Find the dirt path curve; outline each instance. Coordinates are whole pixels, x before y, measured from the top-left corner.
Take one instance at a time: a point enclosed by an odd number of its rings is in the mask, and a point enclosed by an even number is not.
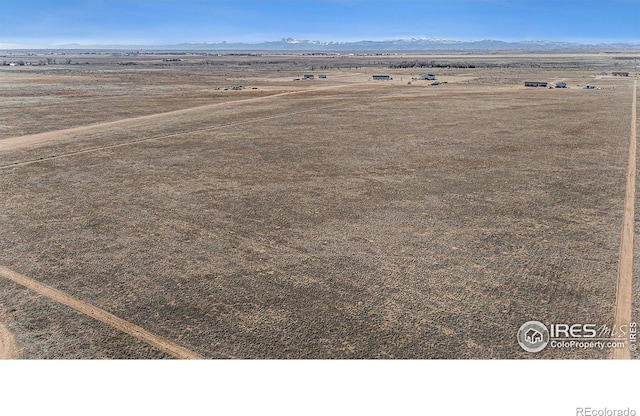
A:
[[[138,123],[146,121],[152,121],[164,118],[168,116],[186,114],[195,111],[208,109],[228,105],[232,105],[243,104],[275,98],[290,95],[297,95],[311,93],[326,90],[345,88],[348,85],[334,85],[308,89],[304,90],[288,91],[265,96],[249,98],[241,100],[229,101],[188,108],[184,109],[141,116],[112,121],[93,124],[60,130],[29,135],[0,139],[0,152],[20,149],[35,146],[53,141],[63,140],[69,135],[81,133],[97,129],[101,129],[131,123]]]
[[[637,80],[635,80],[633,87],[631,130],[625,200],[618,273],[616,296],[615,323],[616,327],[628,326],[632,318],[632,295],[633,261],[634,217],[635,195],[636,161],[636,149],[637,133],[636,129],[637,89]],[[612,353],[612,359],[630,359],[630,352],[628,348],[613,348]]]
[[[116,316],[97,307],[80,300],[72,297],[58,290],[15,272],[0,265],[0,276],[14,282],[50,299],[65,305],[85,315],[95,319],[136,338],[168,354],[180,359],[203,359],[204,357],[186,348],[166,339],[151,333],[143,328]],[[0,336],[1,332],[2,327],[0,327]],[[0,354],[2,349],[0,345]]]
[[[16,357],[16,349],[14,340],[13,336],[9,330],[0,323],[0,359],[11,359]]]

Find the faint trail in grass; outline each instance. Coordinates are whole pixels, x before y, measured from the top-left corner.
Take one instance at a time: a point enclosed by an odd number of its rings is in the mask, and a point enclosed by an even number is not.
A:
[[[15,358],[16,354],[16,349],[14,340],[13,336],[9,330],[0,323],[0,359],[10,359]]]
[[[187,115],[195,111],[205,110],[223,106],[231,106],[267,100],[280,97],[294,95],[302,95],[327,90],[345,88],[344,84],[338,86],[322,87],[303,90],[287,91],[269,95],[219,103],[210,104],[184,109],[141,116],[106,122],[35,134],[2,139],[0,141],[0,151],[6,151],[15,150],[61,140],[67,137],[71,134],[76,134],[89,131],[133,123],[140,123],[146,121],[162,120],[168,116],[183,115]]]
[[[615,314],[615,328],[621,328],[629,325],[632,317],[632,294],[633,260],[634,218],[636,163],[636,149],[637,133],[636,129],[637,89],[637,80],[635,80],[633,88],[631,129],[625,201],[618,271]],[[628,348],[613,348],[612,353],[612,359],[630,359],[630,352]]]
[[[29,289],[52,300],[65,305],[83,314],[108,325],[116,329],[134,337],[168,354],[180,359],[203,359],[204,357],[186,348],[164,338],[154,334],[136,325],[88,303],[72,297],[60,291],[21,274],[15,272],[0,265],[0,276]],[[0,357],[2,352],[0,347]],[[0,332],[2,328],[0,325]]]
[[[290,116],[304,113],[313,112],[320,110],[343,105],[343,103],[337,103],[308,109],[277,114],[269,116],[257,117],[236,122],[193,129],[162,135],[149,137],[108,145],[95,147],[34,159],[13,163],[6,165],[0,165],[0,169],[6,169],[14,167],[22,166],[49,160],[94,152],[114,148],[132,145],[151,141],[164,139],[192,133],[222,129],[247,124]]]

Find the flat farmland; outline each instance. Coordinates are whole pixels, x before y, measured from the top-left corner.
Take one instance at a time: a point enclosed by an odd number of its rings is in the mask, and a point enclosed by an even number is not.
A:
[[[165,64],[161,58],[129,58],[137,65],[126,65],[110,56],[80,65],[0,68],[0,209],[0,266],[113,315],[205,358],[393,358],[398,359],[609,358],[611,350],[549,348],[535,355],[522,350],[515,337],[525,321],[613,324],[629,145],[633,78],[597,75],[615,63],[609,56],[543,56],[544,65],[533,66],[529,56],[345,57],[221,57],[216,61]],[[11,280],[0,275],[0,333],[11,333],[13,358],[126,358],[143,359],[172,358],[171,353]],[[474,67],[390,68],[393,64],[416,59],[475,63]],[[569,89],[525,88],[523,80],[566,81]],[[293,81],[303,73],[327,73],[327,79]],[[435,73],[443,85],[412,79],[423,73]],[[370,81],[373,73],[390,73],[393,81]],[[640,301],[637,280],[633,291],[634,318]],[[588,82],[602,89],[581,89]]]

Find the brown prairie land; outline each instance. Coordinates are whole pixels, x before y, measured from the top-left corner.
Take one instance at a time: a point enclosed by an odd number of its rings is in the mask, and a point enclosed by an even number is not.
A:
[[[523,322],[613,324],[629,146],[633,85],[640,54],[614,54],[314,55],[178,55],[68,54],[56,60],[65,64],[37,65],[42,56],[6,54],[0,60],[34,62],[31,66],[0,66],[0,354],[22,359],[171,358],[174,344],[204,358],[483,358],[610,358],[611,350],[550,349],[534,354],[521,350],[515,335]],[[528,81],[567,82],[567,89],[524,88]],[[632,317],[638,318],[640,286],[634,281]],[[440,85],[413,79],[428,72],[436,75]],[[372,74],[391,74],[392,81],[371,81]],[[612,77],[611,71],[630,71],[630,77]],[[315,80],[294,80],[309,72]]]

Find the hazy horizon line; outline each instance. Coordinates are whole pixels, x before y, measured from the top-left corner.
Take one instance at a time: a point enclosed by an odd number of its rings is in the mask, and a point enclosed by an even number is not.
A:
[[[353,44],[374,43],[411,42],[426,42],[459,44],[472,43],[492,42],[508,44],[527,44],[546,43],[551,44],[585,46],[606,46],[617,45],[640,46],[640,40],[614,41],[580,41],[545,39],[530,39],[508,40],[496,38],[470,39],[463,40],[450,38],[424,37],[409,36],[405,37],[378,39],[342,40],[323,41],[312,39],[303,39],[288,37],[273,40],[251,41],[183,41],[161,42],[148,42],[144,41],[136,42],[102,41],[95,42],[91,41],[72,41],[56,43],[0,43],[0,49],[64,49],[71,46],[85,48],[106,48],[119,47],[123,48],[144,46],[151,47],[190,45],[206,46],[211,45],[262,45],[276,43],[282,43],[292,45],[298,45],[303,44],[311,46],[336,46]]]

